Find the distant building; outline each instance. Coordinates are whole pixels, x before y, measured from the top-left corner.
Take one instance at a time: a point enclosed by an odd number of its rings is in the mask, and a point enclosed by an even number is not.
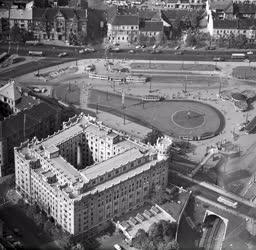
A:
[[[27,139],[32,139],[33,137],[44,138],[58,130],[61,126],[60,112],[59,108],[54,107],[46,103],[40,103],[33,106],[29,109],[26,109],[14,115],[9,116],[0,122],[0,176],[4,176],[14,172],[14,152],[13,148],[21,143]]]
[[[143,22],[144,21],[140,22],[140,34],[141,34],[148,37],[153,37],[157,39],[158,36],[163,33],[163,22],[161,21],[147,21]]]
[[[138,40],[139,30],[139,19],[138,15],[116,15],[110,20],[108,20],[108,25],[107,23],[108,28],[107,35],[109,42],[113,43],[128,44],[132,42],[136,42]]]
[[[76,35],[82,33],[87,36],[87,9],[82,8],[78,7],[62,7],[56,6],[52,8],[40,8],[34,7],[33,2],[27,3],[25,8],[18,8],[18,6],[13,6],[10,10],[10,28],[16,25],[22,29],[33,33],[35,38],[39,40],[58,40],[65,41],[69,40],[70,33]],[[9,12],[7,8],[3,13],[5,20],[8,20],[9,16]]]
[[[65,123],[62,130],[47,138],[40,141],[34,140],[24,143],[15,149],[15,169],[17,190],[30,202],[35,202],[65,230],[71,234],[83,237],[85,233],[89,237],[99,232],[106,227],[107,222],[115,217],[120,216],[143,205],[148,198],[155,185],[166,187],[168,176],[168,167],[165,160],[158,156],[158,146],[154,147],[147,145],[126,137],[121,133],[115,131],[92,118],[82,114]]]

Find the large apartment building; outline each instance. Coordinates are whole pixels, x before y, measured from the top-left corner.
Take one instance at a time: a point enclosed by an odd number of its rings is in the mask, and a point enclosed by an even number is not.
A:
[[[138,207],[142,206],[156,186],[167,186],[168,171],[165,156],[167,144],[165,140],[159,140],[158,146],[145,145],[105,126],[91,117],[81,114],[64,123],[62,130],[47,138],[40,141],[36,139],[24,143],[19,147],[15,148],[15,163],[16,185],[17,189],[25,199],[32,203],[36,203],[52,217],[64,230],[78,237],[85,235],[89,236],[102,230],[110,219],[120,216]]]

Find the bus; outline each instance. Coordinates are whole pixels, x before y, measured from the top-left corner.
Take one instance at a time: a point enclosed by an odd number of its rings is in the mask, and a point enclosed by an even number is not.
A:
[[[245,59],[246,57],[245,53],[232,53],[231,55],[231,59]]]
[[[29,56],[43,56],[43,52],[41,51],[29,51]]]
[[[217,201],[226,205],[230,207],[237,208],[238,202],[236,202],[232,200],[222,196],[219,196],[217,200]]]

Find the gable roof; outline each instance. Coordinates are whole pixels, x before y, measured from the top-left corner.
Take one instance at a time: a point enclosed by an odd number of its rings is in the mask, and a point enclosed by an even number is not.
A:
[[[8,83],[7,84],[0,88],[0,95],[8,98],[14,101],[16,101],[20,99],[21,97],[21,91],[17,85],[16,85],[15,81],[12,81]]]
[[[237,14],[255,14],[256,12],[256,5],[252,3],[234,3],[234,9]]]
[[[116,15],[110,22],[111,24],[116,26],[125,25],[139,25],[139,20],[138,16],[130,15]]]
[[[141,22],[140,25],[140,31],[145,32],[150,31],[155,32],[159,32],[163,30],[163,22],[147,21],[143,22]]]
[[[167,22],[173,21],[177,19],[181,19],[182,20],[187,18],[192,12],[191,10],[179,9],[172,9],[168,10],[164,10],[160,13],[162,13],[162,18]]]
[[[233,1],[231,0],[209,0],[209,8],[212,10],[224,10],[224,11],[228,9],[231,6],[233,6]]]
[[[226,19],[222,20],[218,19],[214,19],[213,22],[213,28],[218,29],[241,29],[246,30],[251,29],[255,29],[256,25],[256,19],[242,19],[228,20]]]

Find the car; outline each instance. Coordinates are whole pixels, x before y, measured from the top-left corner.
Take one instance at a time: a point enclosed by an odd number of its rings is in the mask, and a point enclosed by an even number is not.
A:
[[[86,66],[85,70],[86,68],[86,71],[94,71],[95,69],[95,65],[93,64]]]
[[[220,61],[225,61],[225,58],[223,57],[215,57],[214,56],[213,61],[217,61],[215,62]]]
[[[134,54],[136,52],[133,50],[129,50],[128,53],[130,54]]]
[[[209,46],[208,48],[207,46],[207,50],[216,50],[216,47]]]
[[[130,72],[128,68],[123,68],[119,71],[125,73],[129,73]]]
[[[253,55],[253,51],[249,51],[248,50],[247,55]]]
[[[174,48],[176,50],[180,49],[180,46],[179,45]]]
[[[84,51],[85,53],[89,53],[97,51],[93,48],[85,48]]]
[[[151,54],[158,54],[162,52],[159,50],[153,50],[152,49]]]
[[[80,49],[78,52],[80,53],[78,54],[82,54],[85,53],[84,49]]]
[[[175,55],[183,55],[185,53],[182,51],[179,51],[175,52]]]
[[[59,57],[63,57],[67,56],[67,52],[61,52],[63,53],[59,53],[58,56]]]
[[[191,48],[193,49],[191,50],[196,50],[196,46],[195,46]]]
[[[134,48],[136,49],[140,49],[141,47],[142,46],[138,45]]]
[[[120,48],[118,47],[114,48],[110,48],[110,51],[115,52],[120,52]]]

